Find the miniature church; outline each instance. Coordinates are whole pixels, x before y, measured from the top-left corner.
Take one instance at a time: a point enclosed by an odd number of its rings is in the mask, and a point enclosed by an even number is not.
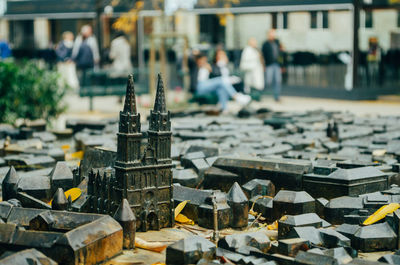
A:
[[[140,116],[137,112],[133,76],[129,75],[124,106],[119,116],[119,127],[116,160],[114,170],[92,170],[89,174],[88,183],[89,211],[113,215],[123,199],[127,199],[132,210],[136,216],[136,226],[139,231],[156,230],[166,227],[172,227],[174,223],[174,208],[172,196],[172,180],[171,139],[171,130],[170,113],[166,109],[166,104],[163,81],[159,73],[157,83],[157,88],[154,109],[150,111],[147,145],[142,147],[142,138]]]

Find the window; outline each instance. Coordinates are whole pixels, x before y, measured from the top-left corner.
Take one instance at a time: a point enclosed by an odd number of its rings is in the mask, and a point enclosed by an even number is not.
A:
[[[273,29],[277,29],[278,27],[278,15],[277,13],[273,13],[271,14],[272,18],[272,27]]]
[[[272,28],[275,29],[287,29],[288,27],[288,13],[286,12],[282,12],[284,13],[272,13]]]
[[[286,12],[282,13],[279,13],[278,16],[278,28],[283,29],[288,29],[288,13]]]
[[[397,16],[397,27],[400,27],[400,11],[398,11]]]
[[[365,28],[373,28],[373,15],[372,11],[365,11]]]
[[[329,28],[329,12],[327,11],[323,11],[322,14],[322,28],[326,29]]]
[[[321,29],[321,28],[325,29],[329,28],[329,18],[328,16],[329,12],[327,11],[311,11],[310,14],[311,21],[310,22],[310,28],[315,29]]]
[[[311,17],[310,26],[312,29],[316,29],[318,26],[318,15],[317,11],[311,11],[310,14]]]

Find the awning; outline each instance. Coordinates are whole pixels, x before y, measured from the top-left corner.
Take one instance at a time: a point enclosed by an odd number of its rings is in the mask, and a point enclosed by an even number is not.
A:
[[[95,9],[95,0],[48,0],[12,0],[7,2],[6,11],[4,15],[5,18],[26,20],[33,19],[38,17],[51,18],[67,19],[86,18],[93,18],[96,16]]]

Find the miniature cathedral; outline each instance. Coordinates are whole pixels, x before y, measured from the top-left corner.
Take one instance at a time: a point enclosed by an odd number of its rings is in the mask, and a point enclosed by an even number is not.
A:
[[[170,112],[166,110],[166,103],[163,82],[160,74],[158,74],[157,88],[154,109],[150,111],[148,135],[148,142],[144,149],[141,145],[142,139],[140,116],[137,112],[133,76],[129,76],[123,110],[120,113],[119,130],[118,135],[117,154],[114,168],[116,173],[108,169],[103,172],[92,170],[89,174],[88,186],[89,206],[91,212],[114,214],[123,199],[127,199],[131,208],[136,216],[136,228],[141,231],[156,230],[165,227],[172,227],[174,222],[174,208],[172,196],[172,183],[171,136]]]

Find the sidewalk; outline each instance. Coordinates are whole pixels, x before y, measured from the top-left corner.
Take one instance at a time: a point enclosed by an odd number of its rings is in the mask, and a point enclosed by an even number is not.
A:
[[[350,112],[362,116],[368,115],[373,116],[400,115],[400,101],[392,98],[386,98],[376,101],[352,101],[312,98],[290,97],[282,97],[281,102],[277,103],[271,98],[264,98],[259,102],[252,102],[251,107],[256,108],[265,107],[275,111],[298,111],[315,110],[320,109],[334,111]],[[119,102],[119,97],[115,96],[99,97],[95,97],[93,100],[94,111],[89,111],[89,98],[81,98],[77,95],[71,94],[66,96],[65,101],[69,107],[66,113],[62,114],[56,122],[55,126],[58,128],[64,128],[66,119],[100,119],[117,117],[119,112],[123,106],[123,102]],[[142,113],[144,119],[148,109],[153,106],[153,99],[147,94],[137,98],[138,107],[138,111]],[[167,100],[169,109],[174,110],[177,105],[184,106],[183,96],[181,93],[169,92]],[[228,106],[229,111],[233,113],[237,112],[241,107],[235,103],[231,101]]]

